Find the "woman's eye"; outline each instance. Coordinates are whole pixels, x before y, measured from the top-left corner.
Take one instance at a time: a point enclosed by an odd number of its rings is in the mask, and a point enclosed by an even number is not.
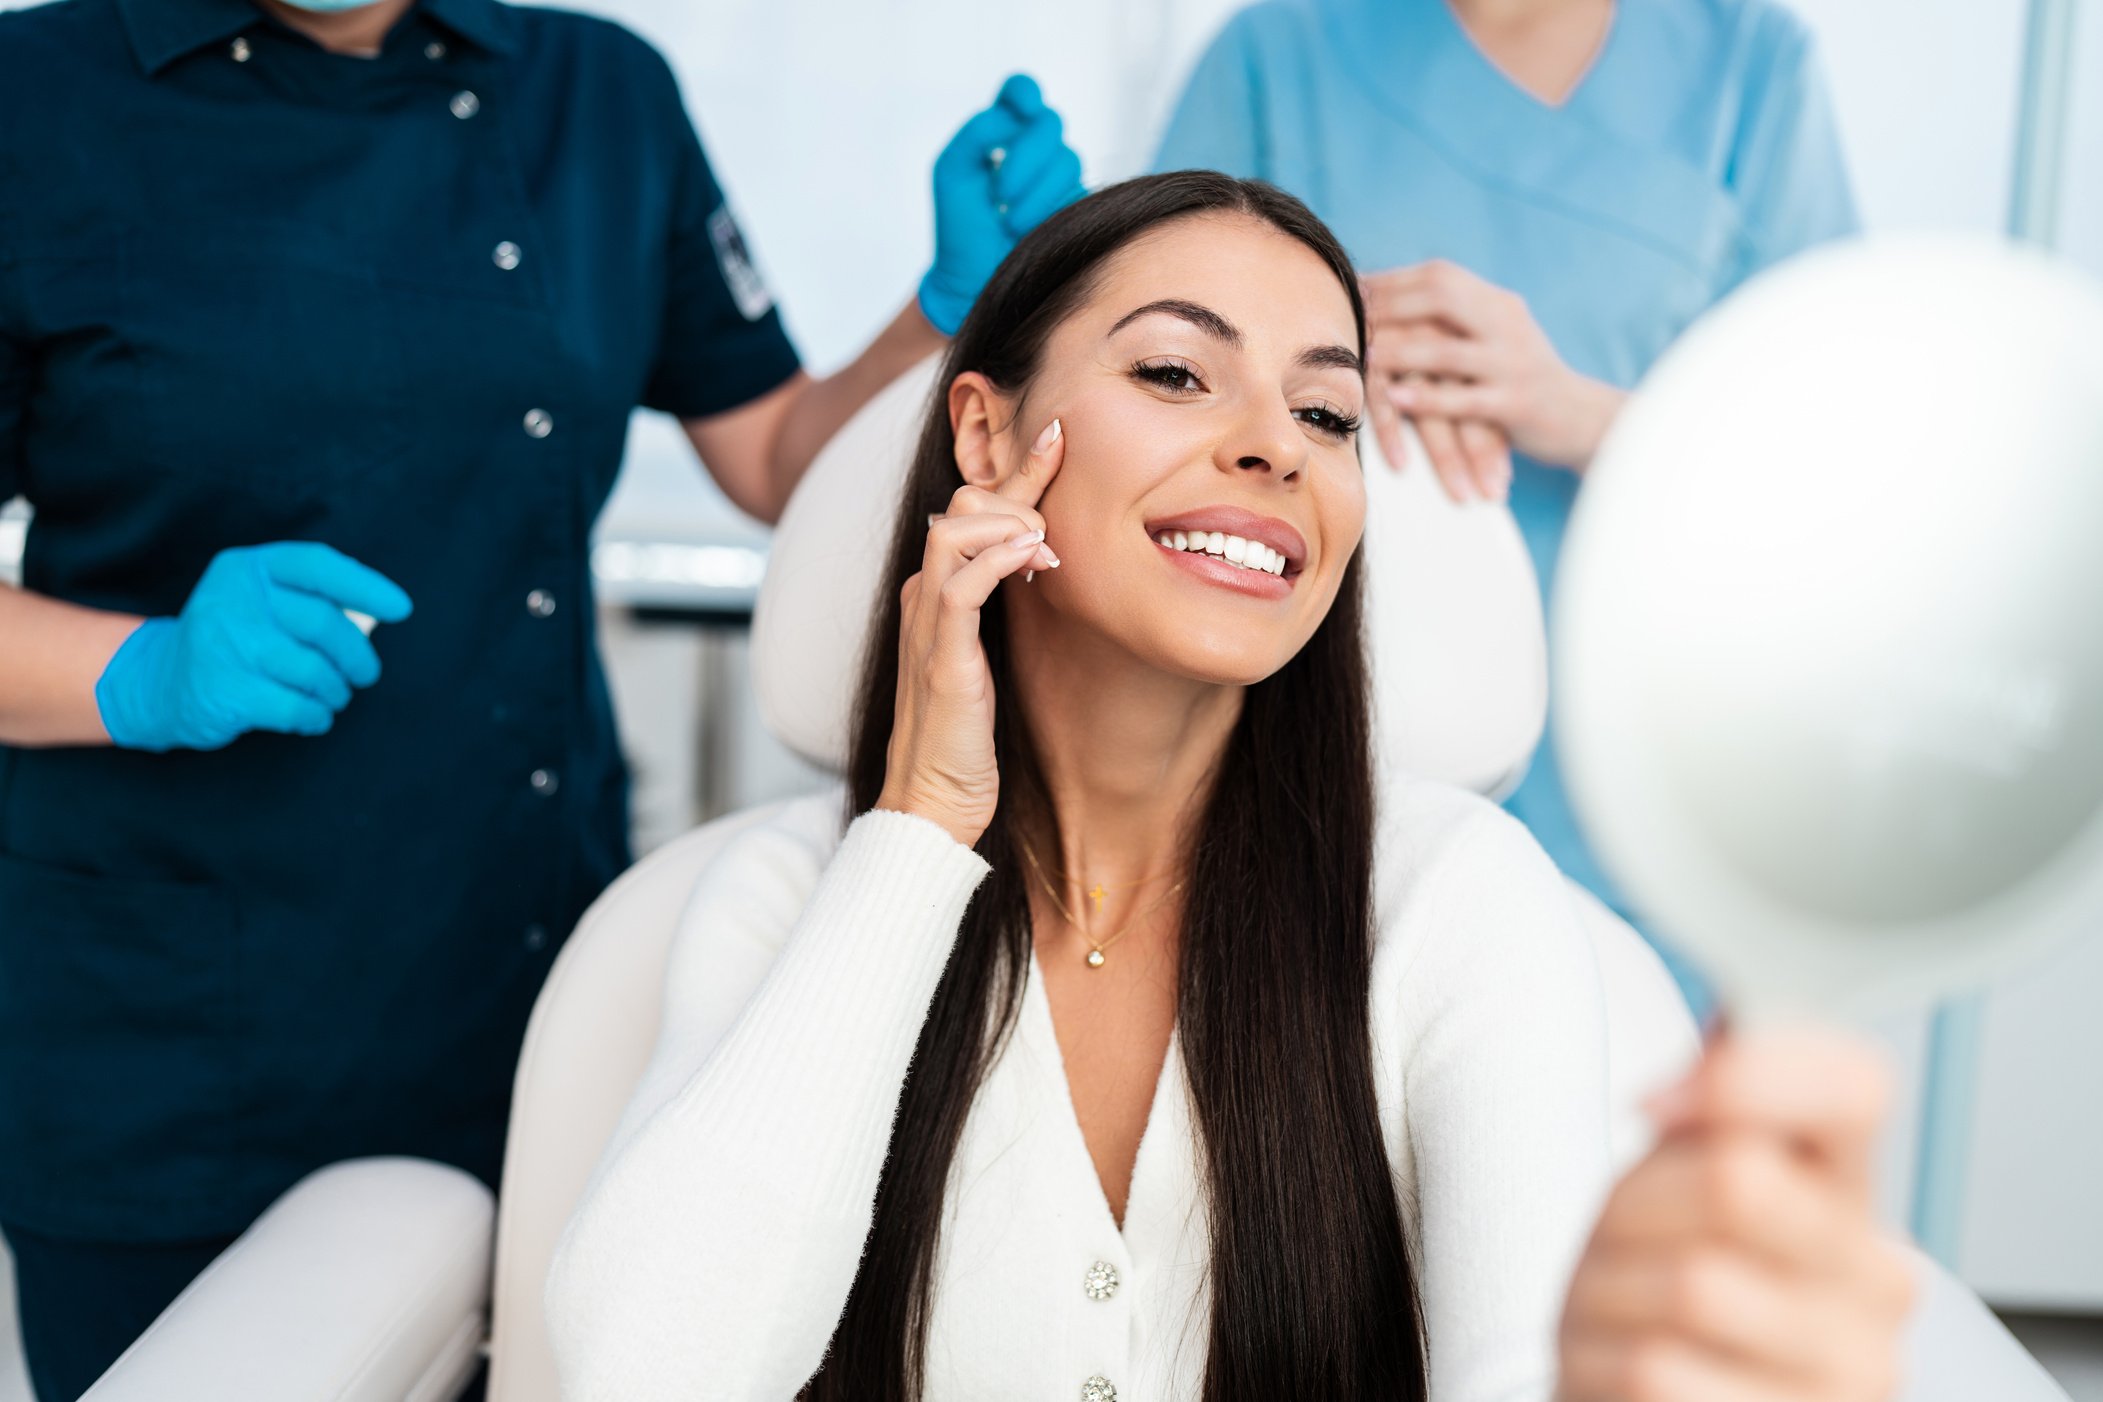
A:
[[[1202,389],[1202,383],[1190,367],[1173,361],[1135,364],[1132,372],[1135,377],[1160,388],[1179,393],[1191,393]]]
[[[1295,416],[1319,431],[1336,438],[1347,438],[1359,429],[1361,421],[1358,416],[1348,416],[1321,404],[1295,411]]]

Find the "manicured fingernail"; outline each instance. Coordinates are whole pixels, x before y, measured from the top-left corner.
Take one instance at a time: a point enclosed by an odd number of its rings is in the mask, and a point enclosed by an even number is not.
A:
[[[1035,570],[1030,570],[1025,572],[1025,584],[1033,582]]]
[[[1040,546],[1033,560],[1033,567],[1039,569],[1047,569],[1056,568],[1059,563],[1058,559],[1048,546]]]
[[[1024,533],[1010,539],[1006,542],[1010,547],[1019,548],[1040,544],[1044,539],[1044,534],[1041,530]]]
[[[1388,391],[1390,402],[1399,409],[1407,409],[1415,406],[1416,400],[1415,390],[1403,385],[1392,386]]]
[[[931,528],[939,521],[944,518],[942,513],[929,513],[926,518],[928,527]]]
[[[1032,449],[1032,453],[1041,454],[1047,451],[1060,437],[1062,431],[1060,419],[1054,418],[1040,433]]]

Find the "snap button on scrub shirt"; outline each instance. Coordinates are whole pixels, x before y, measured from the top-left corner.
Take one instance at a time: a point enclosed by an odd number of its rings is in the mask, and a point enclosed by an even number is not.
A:
[[[731,294],[709,228],[729,216],[668,67],[641,39],[593,17],[479,0],[421,0],[372,59],[328,53],[243,0],[69,0],[0,17],[0,500],[24,494],[35,509],[23,566],[27,589],[99,609],[173,615],[219,550],[279,540],[323,541],[398,581],[416,601],[413,617],[374,635],[385,673],[320,738],[254,733],[213,752],[0,749],[0,1220],[82,1240],[193,1240],[238,1231],[299,1176],[329,1161],[378,1152],[434,1157],[495,1180],[519,1035],[563,933],[626,861],[626,786],[594,635],[587,545],[638,404],[697,418],[746,403],[785,381],[797,363],[771,306]]]

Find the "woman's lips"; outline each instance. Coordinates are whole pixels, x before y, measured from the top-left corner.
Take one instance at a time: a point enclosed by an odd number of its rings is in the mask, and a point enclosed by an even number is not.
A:
[[[1293,593],[1295,573],[1290,566],[1283,576],[1235,564],[1215,555],[1160,545],[1157,532],[1153,542],[1156,551],[1167,558],[1171,566],[1187,572],[1206,582],[1264,599],[1282,599]]]
[[[1289,577],[1303,566],[1308,556],[1306,543],[1298,530],[1283,520],[1236,506],[1214,505],[1151,520],[1146,525],[1149,536],[1157,539],[1163,532],[1192,534],[1200,532],[1261,543],[1285,557],[1285,574]]]

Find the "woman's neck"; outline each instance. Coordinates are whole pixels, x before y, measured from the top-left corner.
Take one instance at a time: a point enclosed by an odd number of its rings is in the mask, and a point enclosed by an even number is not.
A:
[[[1570,0],[1444,0],[1458,17],[1468,27],[1483,26],[1509,27],[1538,22],[1571,7]]]
[[[259,7],[287,26],[303,34],[328,51],[367,58],[379,54],[388,34],[407,11],[412,8],[416,0],[381,0],[347,11],[323,12],[306,10],[279,0],[255,0]]]
[[[1475,47],[1512,82],[1545,105],[1559,106],[1572,95],[1596,62],[1614,20],[1615,0],[1444,0]]]
[[[1060,838],[1057,852],[1035,848],[1053,883],[1065,875],[1067,908],[1076,910],[1091,888],[1122,889],[1114,905],[1127,908],[1155,900],[1180,876],[1191,825],[1241,712],[1243,688],[1173,676],[1146,666],[1106,638],[1078,637],[1047,609],[1023,607],[1008,610],[1013,675],[1021,695],[999,703],[1021,705],[1040,762]]]

